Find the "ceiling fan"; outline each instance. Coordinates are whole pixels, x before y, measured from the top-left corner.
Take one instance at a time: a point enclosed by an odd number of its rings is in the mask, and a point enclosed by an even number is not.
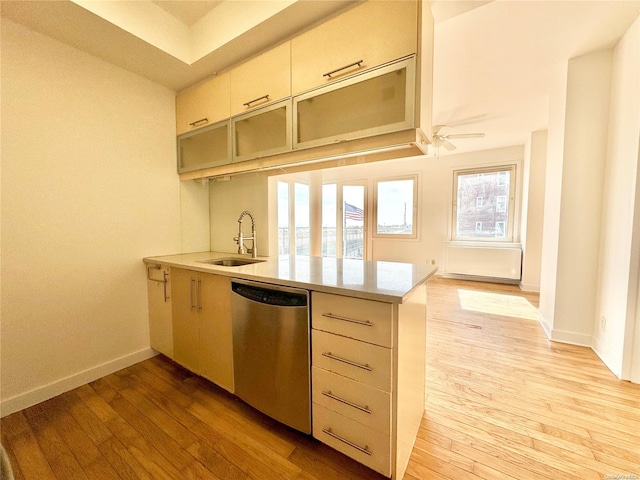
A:
[[[435,125],[433,128],[433,140],[432,144],[436,150],[436,155],[440,147],[443,147],[448,150],[452,150],[457,149],[455,145],[448,140],[452,139],[475,138],[480,138],[485,137],[485,133],[469,133],[453,134],[443,135],[440,133],[443,128],[449,128],[445,125]]]

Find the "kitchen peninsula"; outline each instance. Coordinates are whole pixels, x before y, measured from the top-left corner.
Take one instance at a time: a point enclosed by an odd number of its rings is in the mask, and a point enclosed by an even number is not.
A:
[[[151,346],[183,366],[234,393],[231,303],[231,279],[249,280],[273,285],[305,289],[310,292],[312,433],[315,438],[388,477],[399,479],[403,477],[424,410],[425,389],[426,282],[438,269],[432,266],[402,263],[302,256],[261,257],[257,263],[231,267],[206,263],[216,259],[241,257],[216,251],[145,258],[148,282]]]

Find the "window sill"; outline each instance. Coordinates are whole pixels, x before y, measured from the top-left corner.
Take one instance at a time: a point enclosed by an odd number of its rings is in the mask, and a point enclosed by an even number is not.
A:
[[[481,241],[453,240],[449,240],[444,243],[449,246],[453,246],[475,248],[502,248],[517,249],[521,249],[522,247],[521,243],[506,241],[493,240]]]

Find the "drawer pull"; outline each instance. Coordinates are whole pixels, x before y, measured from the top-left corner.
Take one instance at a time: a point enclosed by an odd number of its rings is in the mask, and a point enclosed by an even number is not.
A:
[[[193,122],[189,123],[190,126],[194,127],[202,125],[208,123],[208,118],[205,117],[205,118],[200,119]]]
[[[372,411],[367,407],[369,406],[364,406],[364,407],[341,398],[334,395],[333,395],[331,391],[323,391],[322,394],[332,399],[364,412],[368,414],[372,414]]]
[[[332,75],[346,69],[357,65],[359,68],[364,61],[362,59],[355,62],[323,74],[323,77],[326,77],[331,78],[331,74]]]
[[[260,101],[260,100],[264,100],[268,101],[269,99],[269,94],[265,95],[249,101],[245,103],[243,103],[244,106],[249,107],[254,103]]]
[[[367,364],[363,364],[359,363],[340,357],[334,355],[330,352],[323,352],[322,355],[328,358],[345,363],[352,366],[363,369],[364,370],[371,371],[374,369]]]
[[[360,325],[367,326],[373,326],[374,324],[368,320],[364,321],[341,316],[335,315],[329,312],[330,313],[323,313],[322,316],[325,317],[329,318],[348,322],[353,323]]]
[[[368,448],[368,444],[362,447],[332,432],[331,428],[326,429],[324,428],[321,430],[326,434],[350,446],[367,455],[371,456],[372,452]]]

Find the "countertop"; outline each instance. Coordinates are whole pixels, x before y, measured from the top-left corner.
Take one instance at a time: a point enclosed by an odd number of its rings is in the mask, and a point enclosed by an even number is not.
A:
[[[143,259],[146,264],[158,264],[242,279],[301,288],[311,290],[391,303],[402,303],[409,298],[415,289],[436,273],[437,267],[426,265],[406,263],[305,256],[291,256],[257,257],[264,262],[234,267],[226,267],[202,263],[203,260],[218,258],[248,258],[243,256],[219,252],[200,252],[195,253],[148,257]]]

